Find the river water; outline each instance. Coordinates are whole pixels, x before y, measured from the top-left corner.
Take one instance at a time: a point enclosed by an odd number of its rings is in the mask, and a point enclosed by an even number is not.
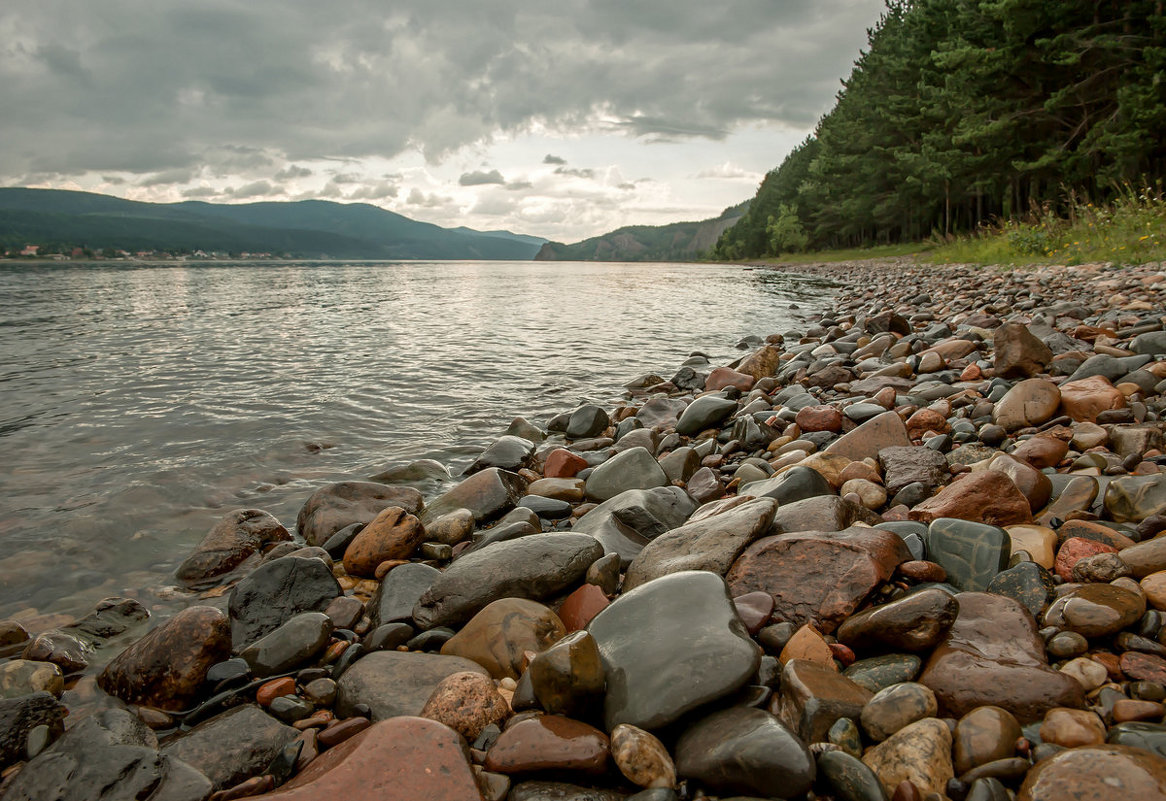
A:
[[[192,599],[172,589],[171,572],[224,512],[240,507],[265,508],[292,530],[299,507],[314,489],[330,481],[366,477],[391,465],[429,457],[448,465],[455,475],[518,414],[538,423],[585,400],[609,404],[622,396],[622,384],[647,371],[669,377],[690,352],[700,349],[721,364],[739,356],[734,346],[744,336],[787,331],[834,293],[823,280],[734,265],[487,262],[133,264],[111,262],[88,264],[0,264],[0,618],[15,616],[34,631],[89,610],[98,599],[113,595],[137,597],[149,606],[183,605]]]

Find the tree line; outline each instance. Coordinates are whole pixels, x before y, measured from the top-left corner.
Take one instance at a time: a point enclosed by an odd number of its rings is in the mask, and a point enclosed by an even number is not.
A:
[[[1041,207],[1056,210],[1082,198],[1104,203],[1125,189],[1160,185],[1166,174],[1166,18],[1163,0],[890,0],[831,110],[808,137],[765,177],[745,216],[719,238],[713,257],[736,260],[804,249],[851,247],[906,241],[970,231],[992,220],[1014,219]]]

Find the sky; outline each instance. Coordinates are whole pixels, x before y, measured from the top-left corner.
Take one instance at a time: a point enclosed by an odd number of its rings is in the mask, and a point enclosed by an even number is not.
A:
[[[3,0],[0,14],[0,184],[85,190],[145,201],[247,202],[314,198],[369,203],[436,225],[509,230],[570,243],[627,225],[706,219],[752,196],[765,172],[777,166],[827,112],[883,7],[881,0],[329,0]]]

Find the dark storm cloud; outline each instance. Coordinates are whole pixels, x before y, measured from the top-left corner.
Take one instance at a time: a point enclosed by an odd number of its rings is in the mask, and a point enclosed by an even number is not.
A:
[[[304,159],[391,156],[416,145],[432,159],[463,145],[537,125],[562,132],[601,124],[649,139],[718,138],[739,125],[760,121],[807,128],[826,109],[863,40],[862,31],[876,18],[882,0],[636,0],[567,0],[551,3],[522,0],[404,0],[389,5],[371,0],[338,0],[332,3],[277,0],[154,0],[99,0],[8,0],[0,6],[0,105],[5,111],[0,177],[42,172],[130,171],[143,174],[204,167],[213,175],[230,175]]]

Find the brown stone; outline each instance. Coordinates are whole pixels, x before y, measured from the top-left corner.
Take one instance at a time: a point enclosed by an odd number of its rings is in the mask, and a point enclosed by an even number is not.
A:
[[[1049,477],[1026,462],[1022,462],[1005,453],[999,453],[990,460],[987,469],[999,472],[1007,476],[1028,500],[1031,512],[1038,512],[1048,503],[1052,493],[1052,483]]]
[[[822,631],[828,633],[854,612],[870,592],[892,576],[898,564],[910,560],[911,556],[903,540],[893,533],[878,529],[855,527],[836,532],[799,532],[768,537],[757,541],[741,554],[726,576],[732,595],[736,596],[755,591],[768,591],[775,599],[774,619],[798,624],[813,623]]]
[[[883,647],[899,651],[917,652],[929,650],[940,641],[953,623],[959,610],[958,601],[946,591],[936,588],[921,590],[886,604],[865,610],[848,618],[837,630],[838,640],[858,650]]]
[[[345,550],[344,559],[345,570],[350,576],[373,577],[379,564],[387,560],[408,559],[425,538],[425,533],[418,518],[399,507],[393,506],[385,509],[361,530]]]
[[[676,770],[671,756],[663,744],[651,733],[628,724],[618,724],[611,733],[610,746],[613,759],[622,774],[635,785],[646,788],[672,788],[676,782]]]
[[[466,658],[478,663],[497,679],[509,677],[517,680],[523,671],[526,651],[541,652],[567,634],[564,625],[550,609],[534,601],[518,598],[503,598],[489,604],[442,646],[441,654]]]
[[[1126,397],[1103,376],[1093,376],[1060,385],[1061,399],[1061,412],[1078,422],[1096,422],[1097,415],[1106,410],[1126,408]]]
[[[994,405],[992,416],[994,422],[1009,431],[1042,424],[1054,416],[1060,403],[1060,392],[1057,385],[1046,379],[1032,378],[1020,382],[1011,388],[1001,400]]]
[[[944,415],[932,409],[924,408],[916,411],[908,418],[905,424],[910,438],[914,440],[921,438],[925,433],[930,432],[940,434],[950,432],[950,427]]]
[[[901,729],[863,755],[862,761],[877,775],[889,797],[902,781],[909,781],[925,793],[945,794],[947,782],[955,776],[951,758],[952,733],[944,722],[935,718],[924,718]]]
[[[1123,548],[1119,552],[1122,559],[1130,568],[1135,577],[1142,578],[1166,569],[1166,535],[1161,534],[1151,539]]]
[[[771,702],[770,711],[781,719],[807,743],[824,742],[831,726],[841,718],[859,719],[863,707],[873,697],[873,693],[834,670],[817,663],[794,659],[786,663],[783,668],[780,693]]]
[[[508,774],[544,771],[577,771],[590,774],[601,775],[605,773],[610,749],[608,737],[604,733],[585,723],[561,716],[547,715],[520,721],[507,728],[488,751],[484,765],[487,770]]]
[[[337,531],[353,523],[365,524],[371,521],[384,509],[391,506],[401,507],[411,514],[417,513],[423,505],[421,493],[412,487],[394,486],[371,482],[348,481],[328,485],[313,493],[300,511],[297,518],[297,530],[309,545],[321,545]]]
[[[610,602],[601,588],[594,584],[587,583],[581,586],[570,594],[562,603],[557,613],[567,632],[571,632],[585,629],[592,618],[609,605]]]
[[[1079,707],[1084,705],[1084,694],[1080,682],[1048,666],[1043,642],[1037,633],[1035,622],[1026,608],[1011,598],[987,593],[965,592],[955,596],[960,606],[955,622],[940,645],[936,648],[917,681],[928,686],[935,692],[942,714],[959,717],[980,706],[993,705],[1005,708],[1024,723],[1042,718],[1047,709],[1059,706]]]
[[[1021,726],[1014,716],[1008,711],[996,706],[981,706],[970,711],[958,721],[955,728],[953,754],[956,773],[962,775],[979,766],[1015,755],[1016,741],[1022,736]]]
[[[994,367],[996,375],[1005,378],[1026,378],[1042,373],[1052,363],[1053,353],[1045,343],[1038,339],[1022,323],[1004,323],[993,332]]]
[[[1061,438],[1050,436],[1036,436],[1020,443],[1010,454],[1013,458],[1027,463],[1039,470],[1056,466],[1065,456],[1069,449],[1069,444]]]
[[[1014,555],[1020,551],[1028,553],[1032,560],[1047,570],[1052,570],[1054,566],[1057,542],[1057,533],[1051,529],[1043,526],[1022,524],[1010,526],[1006,529],[1011,541],[1010,555]]]
[[[511,710],[489,677],[470,672],[460,672],[448,676],[439,683],[420,713],[420,717],[436,720],[455,730],[470,742],[474,742],[486,726],[493,724],[501,725],[511,714]]]
[[[179,583],[189,587],[206,587],[230,573],[256,554],[269,543],[291,540],[291,536],[275,517],[265,511],[252,509],[239,509],[228,513],[208,532],[189,557],[180,565],[175,574]]]
[[[898,446],[908,446],[912,444],[903,420],[895,412],[886,412],[873,418],[831,443],[826,449],[826,453],[848,457],[852,460],[860,460],[870,457],[877,457],[880,449]]]
[[[104,691],[129,703],[153,707],[168,711],[186,710],[197,697],[210,666],[231,657],[230,622],[221,610],[205,606],[192,606],[180,612],[115,657],[98,676],[97,683]]]
[[[1166,570],[1160,570],[1142,578],[1139,583],[1146,596],[1148,603],[1158,610],[1166,610]]]
[[[332,748],[370,727],[372,722],[367,718],[358,716],[348,718],[344,720],[333,720],[328,722],[324,728],[320,730],[317,736],[318,745],[323,748]]]
[[[558,448],[550,453],[546,460],[543,473],[546,478],[572,478],[588,466],[588,462],[582,457],[564,448]]]
[[[1166,684],[1166,660],[1157,655],[1135,651],[1126,651],[1120,656],[1120,670],[1128,679],[1136,681],[1149,681],[1161,684]]]
[[[292,677],[283,677],[267,681],[256,690],[256,704],[267,707],[275,698],[290,695],[295,695],[296,689],[296,680]]]
[[[782,349],[773,345],[766,345],[746,357],[737,367],[737,371],[749,375],[758,380],[775,375],[781,363]]]
[[[1064,750],[1038,763],[1029,771],[1017,795],[1017,801],[1134,801],[1166,801],[1166,759],[1143,749],[1113,745],[1100,745]]]
[[[742,392],[750,392],[756,380],[755,376],[740,372],[727,367],[719,367],[712,370],[706,379],[704,387],[705,391],[715,391],[734,386]]]
[[[1110,527],[1102,523],[1089,520],[1067,520],[1056,530],[1058,544],[1063,544],[1070,538],[1080,538],[1104,544],[1118,551],[1131,547],[1136,544],[1133,540]]]
[[[844,417],[838,409],[832,406],[807,406],[798,411],[795,421],[803,433],[824,431],[837,432],[842,429]]]
[[[277,798],[281,801],[315,801],[340,798],[364,798],[382,801],[483,801],[472,769],[465,743],[455,731],[435,721],[414,717],[397,717],[376,724],[315,758],[297,775],[277,791],[260,798]]]
[[[826,642],[821,633],[811,625],[803,625],[794,634],[783,648],[779,656],[779,661],[783,665],[794,659],[816,663],[832,670],[837,670],[830,645]]]
[[[754,636],[768,622],[774,607],[774,599],[768,592],[756,591],[733,598],[733,602],[739,617],[749,633]]]
[[[1116,633],[1138,620],[1145,612],[1145,599],[1137,592],[1111,584],[1083,584],[1057,598],[1045,612],[1043,618],[1044,624],[1076,632],[1088,638],[1108,636]]]
[[[1054,708],[1047,712],[1038,733],[1042,741],[1069,748],[1105,743],[1106,729],[1104,723],[1097,714],[1089,710]]]
[[[1031,508],[1027,498],[1006,475],[992,470],[985,470],[967,474],[946,487],[936,495],[913,508],[910,513],[910,519],[928,523],[941,517],[956,518],[1003,527],[1011,525],[1032,522]]]

